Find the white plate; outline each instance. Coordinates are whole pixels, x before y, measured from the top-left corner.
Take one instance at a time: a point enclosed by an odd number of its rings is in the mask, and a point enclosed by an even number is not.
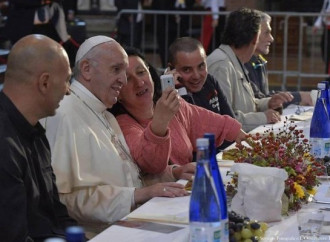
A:
[[[318,179],[323,180],[329,179],[330,181],[330,176],[317,176]]]
[[[218,166],[221,167],[231,167],[234,163],[234,161],[232,160],[218,160]]]

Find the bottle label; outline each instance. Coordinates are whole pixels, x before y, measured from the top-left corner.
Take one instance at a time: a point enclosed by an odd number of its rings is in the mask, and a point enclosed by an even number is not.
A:
[[[317,158],[324,158],[324,156],[330,156],[330,138],[310,138],[311,150],[311,154],[312,154]]]
[[[199,222],[191,222],[190,225],[190,242],[220,242],[221,234],[221,223],[219,222],[203,222],[205,223]]]
[[[226,219],[222,219],[221,222],[222,229],[223,233],[221,235],[221,242],[228,242],[229,240],[229,223],[228,218]]]

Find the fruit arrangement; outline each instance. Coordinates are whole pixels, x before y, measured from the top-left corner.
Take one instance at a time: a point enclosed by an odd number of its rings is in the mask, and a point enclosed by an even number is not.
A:
[[[259,222],[255,220],[251,220],[247,217],[243,217],[233,211],[228,212],[229,224],[229,232],[230,242],[256,242],[261,241],[261,239],[264,235],[268,227],[267,223],[261,222]]]

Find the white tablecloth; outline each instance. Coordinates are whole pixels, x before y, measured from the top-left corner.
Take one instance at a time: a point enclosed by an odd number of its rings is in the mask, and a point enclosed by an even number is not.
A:
[[[132,242],[149,242],[153,241],[160,242],[166,242],[170,241],[181,242],[185,242],[189,240],[188,214],[189,206],[189,197],[180,197],[178,198],[154,198],[134,211],[124,219],[136,219],[133,221],[145,221],[147,220],[158,223],[162,220],[166,225],[171,224],[172,226],[183,227],[180,230],[170,233],[157,232],[139,228],[126,227],[118,225],[113,225],[97,236],[89,241],[96,242],[106,242],[110,241],[115,242]],[[280,242],[291,241],[300,241],[298,233],[297,218],[295,212],[288,216],[284,216],[280,222],[270,223],[269,227],[262,241]],[[283,127],[283,123],[286,119],[290,119],[297,109],[297,105],[293,105],[285,109],[282,118],[282,122],[272,125],[267,125],[259,127],[252,131],[253,133],[257,132],[261,132],[272,127],[275,130]],[[309,133],[310,117],[305,120],[296,122],[298,129],[303,129],[306,136],[309,137]],[[227,163],[223,163],[220,169],[224,182],[229,178],[225,176],[226,172],[230,169]],[[330,204],[308,203],[308,207],[317,209],[322,208],[329,208]],[[324,211],[325,215],[325,221],[330,221],[330,209],[328,211]],[[330,241],[330,235],[324,235],[319,241]],[[302,111],[310,112],[312,107],[300,107]],[[325,182],[327,191],[329,188],[329,184]],[[222,156],[217,157],[221,159]],[[330,194],[328,200],[330,201]]]
[[[115,242],[149,242],[153,241],[160,242],[166,242],[170,241],[181,242],[185,242],[189,241],[189,226],[175,223],[171,223],[171,225],[184,228],[172,233],[164,233],[151,231],[142,229],[123,227],[124,226],[113,225],[97,236],[89,241],[96,242],[106,242],[110,241]],[[161,212],[171,209],[171,216],[176,215],[182,217],[183,213],[185,209],[187,218],[188,218],[189,201],[189,197],[183,198],[154,198],[133,212],[135,214],[141,214],[146,213],[148,217],[154,211],[159,211],[155,213],[160,220],[161,218]],[[298,229],[296,213],[292,213],[288,216],[283,216],[282,221],[273,223],[269,223],[269,227],[262,241],[269,242],[300,241]],[[330,205],[327,204],[310,203],[304,207],[319,209],[321,208],[328,209],[328,211],[323,211],[325,214],[325,221],[330,221]],[[323,235],[320,239],[320,241],[330,241],[330,235]],[[163,214],[164,219],[167,220],[169,215]],[[176,201],[179,202],[177,206],[173,207]],[[186,204],[181,203],[185,200]]]

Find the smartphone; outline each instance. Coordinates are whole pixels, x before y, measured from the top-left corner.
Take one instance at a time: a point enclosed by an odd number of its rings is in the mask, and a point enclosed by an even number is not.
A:
[[[174,77],[173,74],[167,74],[166,75],[162,75],[160,76],[161,82],[161,86],[163,92],[167,87],[171,87],[171,88],[175,89]]]

